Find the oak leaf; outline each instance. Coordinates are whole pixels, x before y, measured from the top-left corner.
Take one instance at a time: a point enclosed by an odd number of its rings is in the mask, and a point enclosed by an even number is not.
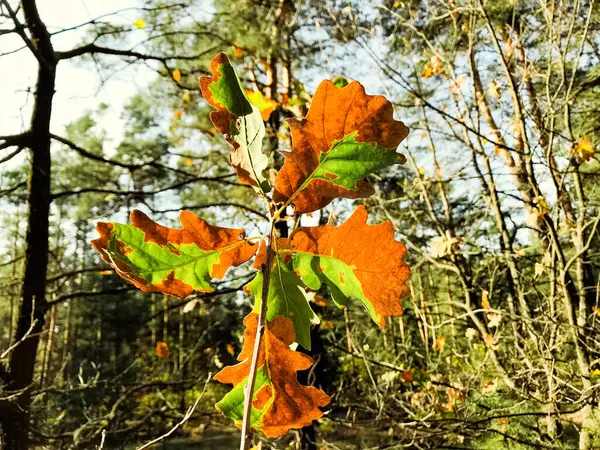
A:
[[[255,106],[259,109],[263,121],[268,121],[271,114],[274,111],[279,107],[279,104],[274,100],[270,98],[266,97],[259,91],[246,90],[246,94],[249,101]]]
[[[193,291],[211,292],[215,289],[210,283],[212,278],[222,279],[228,268],[239,265],[250,259],[256,251],[257,246],[244,239],[245,234],[244,230],[213,226],[189,211],[182,211],[179,218],[184,228],[176,229],[159,225],[138,209],[130,214],[132,225],[100,222],[95,226],[101,237],[92,241],[93,248],[100,253],[103,260],[111,265],[121,277],[131,282],[137,287],[146,292],[159,292],[184,298]]]
[[[289,244],[293,253],[292,260],[294,269],[309,289],[318,290],[323,283],[327,284],[331,292],[332,298],[338,306],[346,305],[349,297],[354,297],[361,301],[375,322],[384,328],[386,316],[402,316],[403,310],[399,300],[411,292],[406,284],[410,274],[409,266],[404,262],[407,250],[403,244],[394,240],[394,231],[391,223],[387,221],[377,225],[370,225],[366,223],[368,215],[364,206],[359,206],[347,221],[339,226],[329,225],[297,228],[290,236]]]
[[[289,269],[287,265],[280,257],[275,257],[271,271],[267,304],[267,320],[270,321],[279,315],[289,318],[293,323],[298,344],[309,350],[311,349],[310,332],[311,323],[318,323],[318,318],[311,308],[300,278],[296,273]],[[248,293],[252,294],[255,299],[254,312],[259,312],[262,298],[263,273],[259,272],[256,277],[243,289]],[[259,261],[261,254],[259,253],[256,260]]]
[[[220,53],[212,59],[210,64],[212,77],[200,77],[200,87],[207,102],[217,110],[210,113],[211,121],[224,136],[234,149],[230,154],[230,162],[237,174],[241,182],[252,186],[256,189],[267,192],[271,189],[265,172],[269,163],[269,158],[262,150],[262,143],[266,132],[260,110],[248,100],[235,71],[224,53]]]
[[[299,428],[309,425],[324,414],[318,409],[328,404],[330,400],[328,395],[315,387],[301,385],[297,380],[297,371],[308,369],[312,364],[312,359],[306,355],[293,351],[289,347],[295,340],[294,326],[291,320],[282,316],[276,316],[273,321],[267,322],[259,351],[257,375],[252,397],[251,428],[262,431],[266,437],[271,438],[283,435],[293,428]],[[244,388],[248,379],[258,323],[258,315],[252,312],[244,320],[245,327],[244,346],[238,358],[241,363],[222,369],[214,378],[221,383],[234,385],[233,389],[216,405],[217,410],[233,420],[238,428],[242,423],[244,404]]]
[[[322,208],[338,197],[353,198],[367,197],[373,193],[373,188],[362,179],[367,175],[395,163],[403,163],[406,159],[395,150],[408,133],[408,128],[400,121],[393,120],[393,105],[383,97],[367,95],[362,85],[355,81],[342,88],[336,88],[332,81],[326,80],[317,87],[309,112],[303,120],[287,119],[292,135],[292,152],[284,152],[285,162],[277,177],[273,198],[277,202],[284,202],[293,205],[297,214],[311,212]]]

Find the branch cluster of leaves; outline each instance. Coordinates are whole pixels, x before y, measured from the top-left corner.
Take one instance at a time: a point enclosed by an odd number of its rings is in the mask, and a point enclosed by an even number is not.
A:
[[[131,214],[132,225],[100,222],[96,227],[101,236],[92,242],[94,247],[119,275],[146,292],[159,292],[184,298],[193,292],[214,292],[211,280],[223,278],[228,268],[241,265],[256,255],[254,267],[259,272],[245,290],[255,298],[254,310],[246,317],[244,347],[238,358],[239,364],[225,368],[214,378],[234,388],[217,404],[217,409],[240,425],[250,407],[244,393],[247,384],[252,392],[249,425],[269,437],[280,436],[292,428],[299,428],[322,416],[321,408],[330,402],[329,396],[315,387],[300,385],[297,380],[297,372],[311,367],[311,358],[289,348],[294,342],[310,350],[310,325],[319,319],[311,308],[306,291],[327,286],[336,305],[343,308],[352,297],[360,301],[376,323],[383,327],[386,317],[403,315],[400,299],[408,294],[409,269],[405,262],[406,248],[395,240],[391,222],[367,225],[368,214],[361,205],[344,224],[296,228],[287,239],[276,234],[275,221],[286,220],[288,210],[297,215],[319,210],[336,198],[363,198],[373,194],[373,189],[364,179],[368,175],[405,159],[396,150],[409,131],[402,122],[394,120],[392,104],[383,97],[367,95],[358,81],[338,89],[331,81],[322,81],[313,98],[306,118],[287,120],[292,131],[293,151],[285,153],[284,165],[275,177],[271,156],[264,148],[266,109],[274,106],[260,96],[261,102],[251,103],[226,55],[221,52],[211,62],[212,77],[202,77],[200,84],[204,98],[217,110],[211,113],[213,123],[231,145],[230,162],[242,183],[252,186],[254,193],[265,200],[270,220],[269,232],[266,236],[246,237],[244,230],[213,226],[187,210],[180,214],[181,229],[167,228],[156,223],[139,210]]]

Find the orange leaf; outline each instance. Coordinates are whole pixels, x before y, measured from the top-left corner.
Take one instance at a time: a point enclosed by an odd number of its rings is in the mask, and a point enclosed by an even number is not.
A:
[[[172,73],[172,76],[175,81],[178,82],[181,80],[181,73],[179,69],[175,69]]]
[[[294,268],[309,288],[317,291],[323,282],[329,285],[333,300],[339,305],[345,305],[349,296],[357,298],[364,304],[371,316],[381,327],[385,327],[385,316],[401,316],[403,312],[399,299],[409,294],[410,290],[406,283],[410,276],[409,266],[404,262],[407,250],[403,244],[394,240],[394,232],[392,224],[388,221],[375,225],[367,225],[367,210],[361,205],[346,222],[339,226],[328,224],[323,226],[298,228],[290,235],[289,242],[294,253],[293,258]]]
[[[164,359],[168,359],[169,357],[169,349],[168,345],[164,342],[163,341],[159,341],[156,345],[156,353],[159,358]]]
[[[159,292],[184,298],[193,291],[206,292],[214,292],[214,287],[210,285],[211,278],[222,278],[230,266],[238,266],[252,257],[258,246],[244,240],[244,230],[213,226],[189,211],[182,211],[179,218],[184,228],[176,229],[163,226],[155,222],[139,210],[134,210],[130,216],[132,225],[99,222],[96,227],[100,237],[92,242],[94,249],[100,253],[103,260],[111,265],[121,277],[131,282],[137,287],[146,292]]]
[[[446,340],[444,336],[439,336],[436,340],[433,346],[433,350],[438,351],[442,351],[445,345],[445,342]]]
[[[422,74],[423,77],[427,78],[431,77],[433,73],[433,69],[430,64],[426,64],[424,70]]]
[[[229,354],[233,356],[235,352],[234,348],[230,343],[226,344],[226,349]]]
[[[325,80],[317,88],[309,111],[305,119],[287,119],[291,129],[293,145],[292,151],[284,153],[285,162],[278,175],[273,198],[276,202],[287,202],[293,204],[296,213],[312,212],[322,208],[338,197],[359,198],[370,196],[374,192],[372,187],[362,179],[370,173],[395,163],[403,163],[406,159],[396,152],[398,145],[408,134],[408,128],[401,122],[393,119],[393,105],[383,97],[367,95],[362,85],[355,81],[342,88],[337,88],[330,80]]]
[[[414,373],[414,369],[409,369],[409,370],[402,372],[401,375],[402,380],[408,383],[409,383],[413,382],[414,378],[413,371]]]
[[[587,161],[591,160],[595,151],[594,147],[593,147],[591,139],[586,137],[581,137],[577,142],[574,150],[580,160]]]
[[[313,386],[303,386],[297,382],[297,371],[308,369],[312,364],[312,359],[304,354],[290,350],[289,346],[296,340],[292,321],[282,316],[276,316],[273,321],[267,323],[260,347],[257,375],[253,396],[252,428],[262,431],[269,438],[283,435],[293,428],[301,428],[308,425],[323,415],[319,408],[328,404],[330,400],[328,395]],[[233,384],[234,388],[217,404],[217,410],[234,419],[237,426],[240,426],[244,400],[244,389],[249,373],[258,323],[258,315],[252,312],[243,320],[246,327],[243,349],[237,359],[242,362],[234,366],[224,368],[215,376],[216,380],[226,384]]]

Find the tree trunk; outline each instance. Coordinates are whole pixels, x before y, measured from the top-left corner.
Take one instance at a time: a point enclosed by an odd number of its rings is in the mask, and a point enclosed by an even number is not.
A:
[[[35,98],[30,127],[31,137],[28,144],[31,154],[27,201],[29,213],[26,242],[24,274],[14,342],[19,342],[10,356],[7,380],[7,391],[22,391],[21,395],[0,410],[0,421],[4,435],[2,441],[3,448],[7,450],[27,450],[29,446],[30,405],[31,399],[29,389],[33,382],[36,357],[47,306],[45,295],[48,259],[49,217],[51,197],[50,186],[51,172],[50,135],[50,123],[53,96],[55,91],[56,67],[57,63],[48,32],[40,17],[34,0],[22,0],[21,4],[27,28],[31,37],[30,48],[38,62],[38,72],[36,85]]]

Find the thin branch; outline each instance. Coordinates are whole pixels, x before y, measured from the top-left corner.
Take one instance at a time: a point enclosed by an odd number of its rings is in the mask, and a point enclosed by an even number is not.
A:
[[[187,180],[162,188],[151,191],[127,191],[112,189],[88,188],[84,188],[60,192],[51,195],[52,199],[62,198],[63,197],[88,193],[99,193],[119,195],[146,196],[150,196],[185,186],[199,181],[212,182],[218,182],[230,185],[236,185],[240,184],[226,180],[236,175],[231,174],[230,175],[226,175],[211,177],[197,177]]]
[[[95,43],[91,43],[66,51],[56,52],[56,56],[59,61],[89,54],[100,54],[113,55],[133,58],[146,61],[158,61],[163,62],[173,60],[179,60],[192,61],[197,60],[206,55],[214,51],[214,47],[193,55],[178,55],[164,56],[152,55],[130,50],[124,50],[105,47],[96,45]]]
[[[188,409],[186,413],[180,422],[176,424],[173,428],[166,433],[136,449],[137,450],[143,450],[165,439],[175,432],[175,431],[189,420],[193,414],[199,403],[206,391],[210,380],[213,374],[209,372],[205,383],[202,391],[192,406]]]

